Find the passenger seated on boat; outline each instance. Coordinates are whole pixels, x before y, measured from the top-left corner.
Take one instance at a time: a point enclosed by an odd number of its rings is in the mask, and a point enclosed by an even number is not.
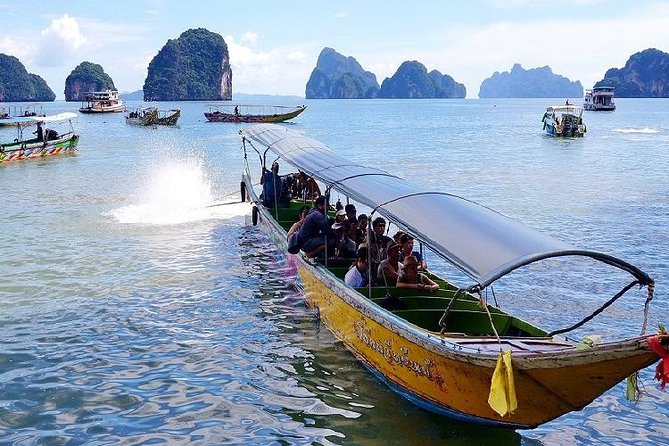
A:
[[[387,285],[390,283],[396,283],[401,273],[402,266],[399,260],[400,249],[400,245],[391,240],[387,248],[387,258],[381,261],[378,267],[377,276],[377,283],[381,285]]]
[[[334,219],[329,219],[330,224],[332,225],[336,223],[342,224],[347,221],[346,214],[344,210],[339,208],[336,212],[335,217]]]
[[[357,211],[355,205],[354,205],[350,203],[344,207],[344,209],[346,213],[347,220],[357,222]]]
[[[399,242],[401,246],[400,261],[404,261],[405,257],[411,256],[415,257],[418,263],[418,270],[427,270],[427,263],[423,259],[421,255],[418,251],[413,251],[414,243],[414,238],[409,234],[404,234],[400,237]]]
[[[327,247],[334,252],[336,239],[336,235],[328,223],[327,217],[325,216],[326,196],[320,196],[315,201],[315,207],[309,211],[304,222],[299,230],[298,235],[300,241],[300,245],[308,258],[315,257],[325,250],[327,240]]]
[[[305,172],[300,172],[297,178],[294,197],[298,198],[311,200],[321,196],[321,192],[319,187],[315,180],[311,177],[307,176]]]
[[[413,256],[409,256],[404,259],[402,273],[397,282],[397,288],[411,288],[423,291],[435,292],[439,289],[439,285],[437,284],[424,274],[418,272],[417,268],[418,264],[417,259]]]
[[[295,233],[298,232],[304,222],[306,216],[311,208],[308,206],[302,206],[299,210],[298,221],[293,224],[290,228],[287,233],[287,240],[290,239],[290,236]]]
[[[281,178],[278,174],[279,170],[279,163],[274,162],[271,167],[271,171],[268,171],[263,165],[263,170],[260,183],[263,185],[263,191],[262,195],[263,205],[269,207],[274,207],[277,203],[279,197],[276,195],[276,191],[281,191]]]
[[[344,281],[349,287],[364,287],[368,285],[368,252],[366,248],[360,248],[357,252],[355,264],[347,271]]]
[[[290,201],[292,197],[292,191],[291,193],[292,185],[294,179],[293,175],[287,175],[281,178],[281,187],[279,197],[279,205],[282,207],[290,207]]]
[[[58,134],[56,130],[51,129],[47,129],[45,133],[45,136],[47,141],[52,140],[54,140],[58,138]]]
[[[331,226],[337,235],[335,255],[337,258],[348,259],[356,258],[357,248],[355,241],[350,237],[352,224],[347,221],[342,222],[336,222]]]
[[[387,246],[393,240],[384,234],[386,223],[385,219],[381,217],[377,217],[372,224],[372,231],[370,235],[370,240],[368,244],[371,255],[371,265],[372,282],[376,283],[376,276],[379,264],[383,260],[387,257]]]
[[[357,224],[355,240],[357,246],[359,247],[361,244],[366,242],[366,236],[367,230],[368,218],[366,214],[360,214],[357,220]]]
[[[382,217],[377,217],[373,222],[372,227],[373,231],[371,235],[371,241],[373,260],[377,260],[379,262],[387,257],[387,247],[392,240],[391,238],[384,234],[386,227],[386,220]]]

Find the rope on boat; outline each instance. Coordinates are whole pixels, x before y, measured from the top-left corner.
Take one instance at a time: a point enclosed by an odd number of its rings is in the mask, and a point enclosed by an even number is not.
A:
[[[599,314],[623,295],[630,289],[634,286],[641,283],[637,280],[634,280],[599,308],[592,313],[592,314],[581,321],[568,328],[556,330],[547,334],[548,337],[551,337],[557,334],[565,333],[582,326],[589,321]],[[645,322],[644,325],[645,328]]]
[[[447,326],[446,324],[449,313],[452,306],[457,300],[459,296],[463,291],[464,289],[458,288],[453,298],[446,308],[444,312],[439,321],[439,326],[441,327],[440,334],[444,334],[447,330]]]
[[[644,311],[643,315],[644,315],[642,327],[641,331],[641,335],[644,335],[646,331],[648,317],[649,305],[654,296],[654,280],[651,279],[647,286],[648,294],[644,306]]]
[[[479,306],[481,306],[485,310],[487,314],[493,331],[497,339],[499,344],[501,345],[501,340],[499,335],[494,324],[491,313],[490,312],[487,303],[484,299],[482,294],[480,290],[478,291],[479,297]]]

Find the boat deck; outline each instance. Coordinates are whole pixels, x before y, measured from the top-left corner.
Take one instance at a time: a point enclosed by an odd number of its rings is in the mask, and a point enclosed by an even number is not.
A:
[[[430,272],[426,272],[432,280],[439,284],[440,288],[437,292],[428,294],[423,291],[407,288],[397,288],[392,280],[387,284],[355,289],[361,294],[380,306],[384,306],[384,300],[389,296],[401,300],[405,309],[387,309],[396,316],[436,336],[463,347],[480,351],[500,351],[500,341],[495,336],[495,330],[500,336],[505,349],[521,352],[530,352],[558,350],[574,346],[570,343],[565,343],[546,337],[546,332],[506,313],[496,307],[488,306],[488,311],[481,307],[478,298],[468,293],[461,293],[453,303],[457,288],[440,277]],[[355,259],[328,259],[309,260],[312,264],[323,272],[334,275],[336,279],[342,280]],[[287,231],[297,219],[302,202],[293,200],[288,208],[270,209],[273,216],[277,215],[279,224]],[[449,309],[443,333],[440,322],[447,307]],[[330,211],[329,215],[334,216],[334,211]],[[491,318],[495,328],[490,325]]]

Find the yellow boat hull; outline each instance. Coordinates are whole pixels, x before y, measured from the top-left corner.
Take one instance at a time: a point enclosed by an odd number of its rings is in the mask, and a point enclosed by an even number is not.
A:
[[[401,323],[395,326],[391,320],[381,323],[367,315],[364,307],[358,308],[350,304],[338,293],[340,287],[334,279],[323,278],[307,264],[298,267],[298,275],[304,286],[308,305],[318,310],[320,319],[365,365],[397,391],[414,402],[428,409],[466,420],[518,428],[531,428],[574,410],[580,410],[601,394],[635,371],[657,361],[657,356],[650,351],[639,351],[636,343],[626,348],[606,350],[596,362],[592,361],[593,350],[579,353],[572,348],[561,354],[524,356],[514,351],[514,377],[519,409],[503,417],[493,411],[488,402],[492,377],[498,354],[480,354],[460,351],[454,344],[434,333],[413,340]]]

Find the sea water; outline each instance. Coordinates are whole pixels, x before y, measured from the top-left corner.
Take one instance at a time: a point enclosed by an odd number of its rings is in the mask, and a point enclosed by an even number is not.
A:
[[[158,104],[164,108],[182,108],[182,117],[177,128],[149,128],[126,125],[122,114],[79,116],[74,127],[81,136],[78,155],[0,165],[0,442],[19,444],[431,444],[668,444],[669,394],[657,390],[652,366],[641,372],[644,394],[638,403],[626,401],[622,382],[584,408],[533,430],[511,431],[461,423],[423,411],[390,391],[360,364],[305,306],[284,257],[259,229],[249,224],[249,204],[237,202],[244,154],[238,132],[243,125],[205,122],[203,102]],[[610,253],[642,268],[657,280],[646,333],[668,320],[669,242],[669,101],[661,99],[618,99],[615,112],[584,112],[587,134],[580,139],[556,139],[543,135],[540,121],[546,106],[560,104],[561,100],[308,100],[306,112],[285,125],[324,142],[341,155],[396,174],[427,188],[461,195],[579,247]],[[630,277],[595,262],[562,259],[539,262],[496,283],[494,297],[503,308],[549,330],[568,327],[593,311],[630,281]],[[588,326],[569,334],[577,340],[586,335],[633,336],[640,334],[646,290],[633,289]],[[426,255],[431,267],[460,284],[472,283],[440,259]],[[43,103],[48,114],[76,110],[78,103]],[[249,149],[248,162],[259,174],[258,154]],[[15,138],[12,130],[0,128],[1,141]]]

